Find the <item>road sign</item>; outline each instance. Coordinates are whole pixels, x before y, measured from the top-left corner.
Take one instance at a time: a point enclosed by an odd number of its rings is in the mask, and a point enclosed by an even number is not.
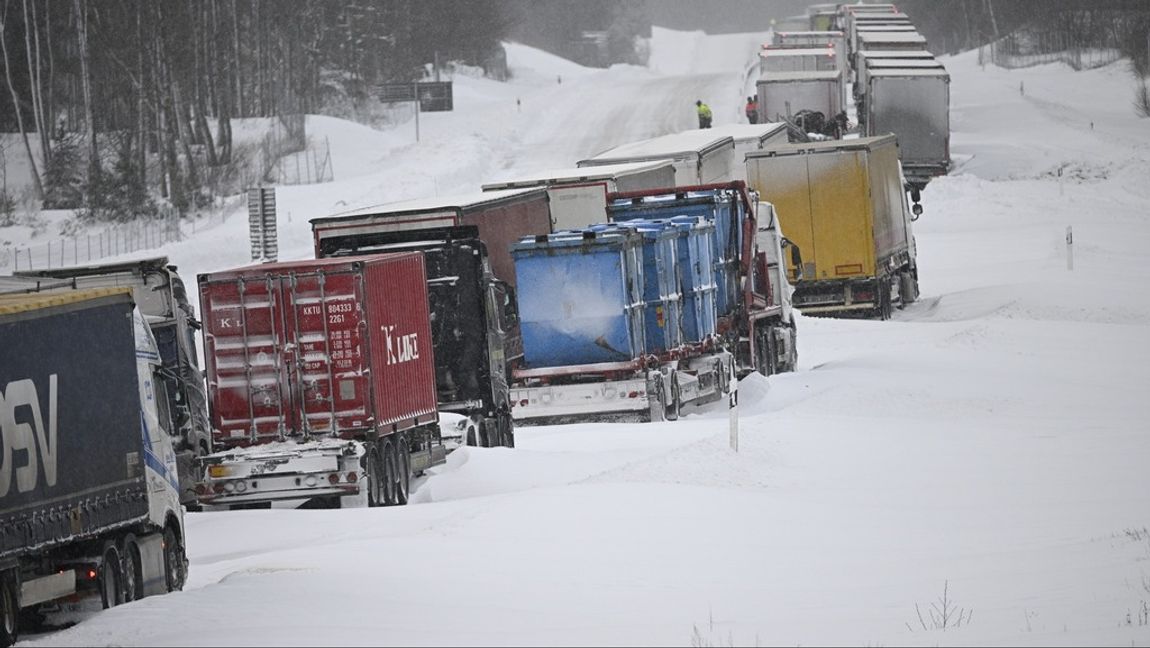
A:
[[[380,101],[385,103],[398,102],[412,102],[416,100],[416,93],[415,84],[411,82],[404,82],[402,83],[385,83],[380,86],[379,91],[379,97]]]
[[[418,88],[420,108],[424,112],[447,111],[453,111],[453,88],[451,80],[443,82],[418,82]]]

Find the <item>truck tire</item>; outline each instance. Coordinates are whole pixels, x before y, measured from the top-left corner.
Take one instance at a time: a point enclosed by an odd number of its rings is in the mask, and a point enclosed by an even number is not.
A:
[[[410,490],[411,468],[410,446],[406,438],[401,437],[399,441],[397,454],[398,464],[396,492],[397,490],[397,505],[406,505],[409,501]]]
[[[377,447],[373,447],[367,454],[364,461],[364,468],[366,479],[365,487],[367,491],[368,507],[377,507],[383,505],[383,487],[382,464]]]
[[[4,574],[0,574],[0,648],[7,648],[18,640],[19,621],[19,609],[15,586],[15,579]]]
[[[143,598],[144,589],[142,567],[142,561],[135,534],[128,534],[123,540],[121,554],[122,559],[123,589],[123,596],[124,602],[131,602]]]
[[[665,415],[665,419],[669,421],[674,421],[678,419],[682,410],[681,395],[676,376],[673,370],[670,375],[670,393],[671,391],[670,401],[667,405]]]
[[[124,603],[124,593],[122,565],[119,551],[113,542],[105,542],[99,573],[99,581],[102,605],[105,610]]]
[[[163,550],[166,586],[168,592],[182,590],[186,580],[186,570],[185,555],[181,540],[169,525],[164,531],[163,538]]]
[[[383,497],[383,506],[393,506],[398,504],[397,484],[398,470],[398,464],[395,445],[389,440],[384,442],[382,456],[383,469],[382,473]]]
[[[500,412],[497,416],[498,427],[501,434],[501,445],[508,448],[515,448],[514,431],[514,427],[512,419],[509,413]]]

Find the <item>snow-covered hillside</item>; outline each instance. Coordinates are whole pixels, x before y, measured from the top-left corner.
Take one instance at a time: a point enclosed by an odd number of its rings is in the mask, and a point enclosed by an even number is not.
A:
[[[799,318],[799,372],[742,381],[740,451],[728,448],[726,410],[713,407],[661,425],[593,424],[519,429],[516,449],[461,449],[419,483],[409,507],[323,511],[269,510],[187,515],[190,582],[185,590],[97,613],[71,629],[29,640],[27,645],[1150,645],[1150,233],[1150,121],[1136,117],[1126,63],[1080,74],[1058,64],[1014,72],[979,66],[974,53],[942,59],[951,74],[953,174],[930,183],[916,231],[923,299],[887,322]],[[562,166],[621,143],[693,126],[695,98],[711,102],[718,124],[738,121],[746,68],[764,34],[717,37],[655,29],[650,68],[585,69],[521,46],[508,47],[511,82],[456,77],[456,111],[422,115],[418,144],[411,123],[384,133],[330,118],[310,117],[309,132],[332,142],[335,183],[279,188],[281,259],[310,257],[309,219],[366,204],[469,190],[519,171]],[[162,248],[187,276],[248,262],[247,221],[240,206],[189,241]],[[929,615],[945,593],[951,626],[962,609],[962,626],[936,629]],[[1074,228],[1074,270],[1067,270],[1066,228]]]

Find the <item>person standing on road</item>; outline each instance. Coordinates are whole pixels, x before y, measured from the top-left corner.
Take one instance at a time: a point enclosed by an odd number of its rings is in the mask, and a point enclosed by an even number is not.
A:
[[[701,129],[710,128],[712,123],[712,112],[708,105],[697,99],[696,104],[700,130]]]
[[[748,96],[745,108],[745,114],[750,124],[756,124],[758,117],[757,110],[758,106],[756,98],[752,96]]]

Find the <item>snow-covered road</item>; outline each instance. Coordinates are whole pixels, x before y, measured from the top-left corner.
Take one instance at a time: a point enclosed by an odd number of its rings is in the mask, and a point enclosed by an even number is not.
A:
[[[955,173],[928,186],[917,234],[923,300],[885,322],[799,319],[799,372],[742,381],[740,452],[728,449],[726,412],[719,405],[661,425],[598,424],[520,429],[515,450],[465,448],[421,483],[407,508],[324,511],[252,511],[189,514],[190,581],[185,591],[98,613],[74,628],[29,642],[56,645],[926,645],[1150,645],[1150,398],[1150,188],[1150,127],[1130,110],[1131,80],[1123,65],[1078,74],[1059,64],[1021,71],[981,69],[971,54],[943,59],[951,73]],[[310,256],[308,219],[363,204],[469,189],[517,171],[565,166],[615,144],[692,126],[694,98],[709,100],[720,124],[737,121],[746,65],[763,34],[716,37],[656,30],[651,69],[585,70],[517,45],[508,51],[516,77],[508,84],[457,77],[457,112],[425,116],[420,145],[404,128],[384,133],[321,117],[308,124],[333,142],[337,183],[280,189],[283,257]],[[164,249],[188,275],[246,262],[246,220],[240,212],[191,241]],[[945,592],[950,625],[961,609],[970,619],[942,631],[929,618]],[[1074,271],[1066,270],[1065,229],[1074,230]]]

